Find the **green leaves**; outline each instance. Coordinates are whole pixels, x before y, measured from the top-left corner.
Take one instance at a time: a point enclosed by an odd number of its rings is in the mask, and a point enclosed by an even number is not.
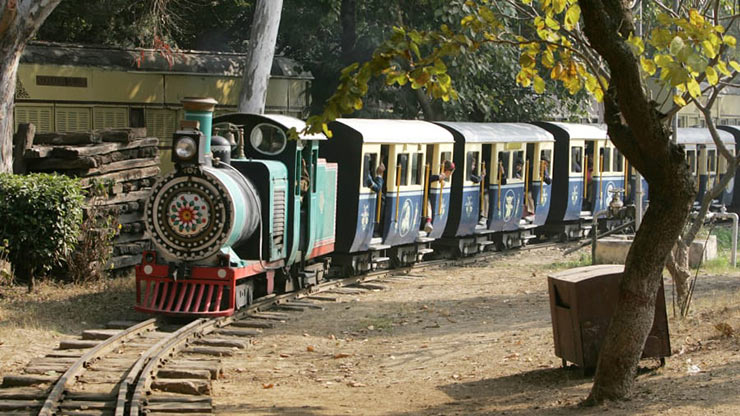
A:
[[[47,272],[55,265],[59,264],[66,254],[70,253],[77,242],[77,237],[82,220],[82,209],[83,199],[81,186],[78,180],[63,176],[44,174],[18,175],[0,174],[0,240],[8,240],[9,260],[16,266],[24,262],[43,272]]]

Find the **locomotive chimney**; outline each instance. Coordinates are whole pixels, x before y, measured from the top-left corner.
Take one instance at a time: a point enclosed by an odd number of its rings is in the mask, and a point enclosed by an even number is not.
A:
[[[211,142],[212,128],[213,112],[217,103],[216,99],[210,98],[186,97],[181,100],[185,113],[184,119],[198,122],[200,127],[200,131],[205,135],[205,155],[209,155],[211,152]]]

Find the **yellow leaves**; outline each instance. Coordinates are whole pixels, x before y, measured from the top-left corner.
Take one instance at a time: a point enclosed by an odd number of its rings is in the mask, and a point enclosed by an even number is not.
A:
[[[732,74],[731,73],[728,69],[725,63],[721,61],[718,61],[716,67],[720,72],[721,73],[726,76],[730,76]]]
[[[552,69],[551,73],[550,74],[551,79],[558,80],[558,79],[562,79],[562,76],[565,71],[563,66],[561,62],[557,62]]]
[[[560,29],[560,24],[554,19],[550,16],[548,14],[545,19],[545,23],[548,28],[552,30],[556,31]]]
[[[640,55],[643,54],[644,50],[644,43],[642,39],[642,38],[634,36],[635,35],[631,34],[630,35],[627,41],[630,45],[632,47],[633,51],[636,55]]]
[[[696,9],[691,9],[689,12],[689,22],[693,25],[699,27],[703,26],[703,25],[705,21],[703,17],[699,13]]]
[[[574,29],[578,23],[580,19],[581,11],[580,6],[576,3],[575,3],[569,7],[565,15],[564,28],[569,31]]]
[[[702,48],[705,56],[712,58],[712,59],[716,57],[717,53],[712,42],[708,40],[704,40],[702,43]]]
[[[669,50],[672,55],[678,55],[680,51],[684,48],[685,44],[683,40],[680,36],[675,36],[672,40],[670,44]]]
[[[642,57],[640,57],[640,61],[642,69],[651,76],[654,75],[657,70],[657,67],[654,61],[648,58]]]
[[[685,101],[681,95],[674,95],[673,98],[674,103],[682,107],[687,105],[686,101]]]
[[[729,61],[729,65],[736,71],[740,71],[740,64],[738,64],[738,62],[734,60],[730,60],[732,61]]]
[[[534,78],[534,91],[539,94],[542,94],[545,90],[545,81],[538,75],[537,74]]]
[[[736,46],[736,39],[734,36],[730,35],[725,35],[723,39],[723,42],[730,47],[735,48]]]
[[[321,123],[321,128],[323,132],[326,136],[328,138],[332,138],[333,136],[333,134],[331,130],[329,130],[328,125],[327,123]]]
[[[712,67],[707,67],[705,72],[707,77],[707,81],[712,85],[717,85],[719,78],[717,71]]]
[[[693,78],[692,78],[686,83],[687,85],[687,89],[690,95],[694,98],[698,98],[701,94],[701,88],[698,82]]]

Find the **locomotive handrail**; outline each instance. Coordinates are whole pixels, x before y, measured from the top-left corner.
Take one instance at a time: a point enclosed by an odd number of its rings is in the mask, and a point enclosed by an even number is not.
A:
[[[157,322],[157,318],[152,318],[131,327],[114,336],[110,337],[101,343],[89,350],[70,366],[67,370],[57,381],[45,401],[43,406],[39,412],[39,416],[51,416],[58,405],[65,390],[70,382],[74,381],[80,371],[92,361],[97,358],[105,354],[129,339],[136,336],[145,331],[149,331]]]

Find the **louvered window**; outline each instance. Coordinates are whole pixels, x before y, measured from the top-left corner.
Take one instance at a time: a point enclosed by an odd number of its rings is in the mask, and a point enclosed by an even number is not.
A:
[[[273,244],[275,248],[282,248],[283,240],[285,229],[285,224],[284,224],[286,213],[286,193],[284,189],[277,189],[274,191],[273,214],[273,232],[272,236],[273,240]]]
[[[106,107],[97,107],[93,109],[94,119],[94,129],[109,128],[124,128],[128,126],[128,109],[124,107],[120,108]]]
[[[55,124],[57,132],[82,132],[91,130],[91,109],[84,107],[57,107],[55,113]]]
[[[26,106],[18,105],[15,109],[15,113],[14,122],[16,130],[19,124],[24,123],[33,123],[36,127],[36,131],[39,133],[48,133],[53,131],[52,125],[53,111],[52,107],[38,106]]]
[[[145,112],[146,126],[148,135],[158,137],[160,140],[160,147],[170,147],[172,135],[175,131],[176,127],[176,120],[177,112],[173,110],[161,109],[147,109]]]

